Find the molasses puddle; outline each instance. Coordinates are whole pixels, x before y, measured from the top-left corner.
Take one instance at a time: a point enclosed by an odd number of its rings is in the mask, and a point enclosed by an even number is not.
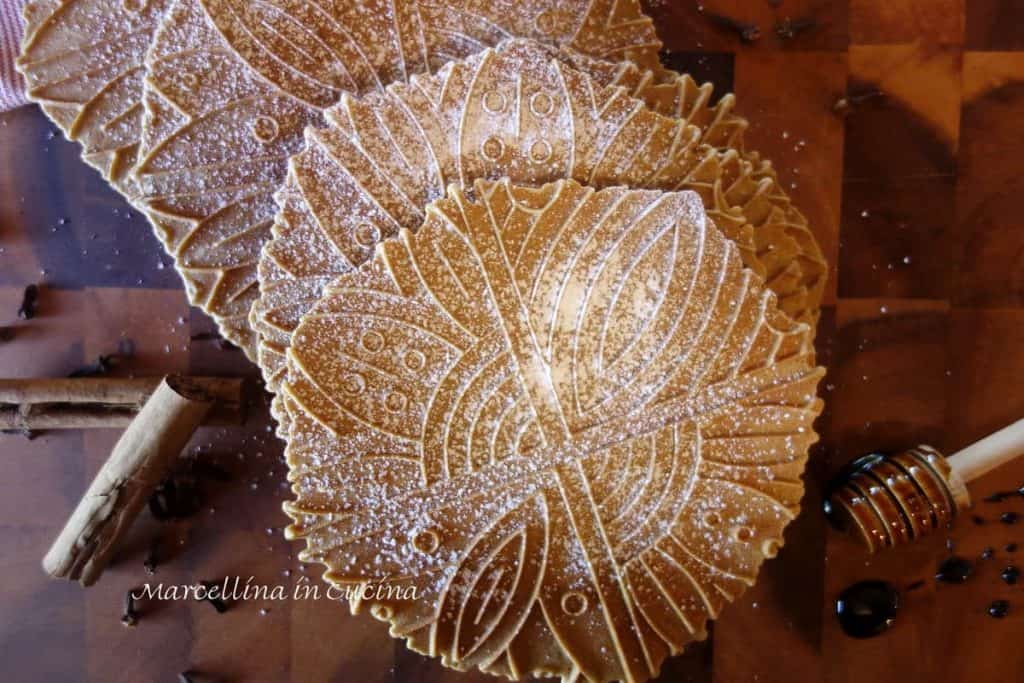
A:
[[[1017,583],[1020,576],[1020,570],[1017,566],[1011,565],[1005,568],[1001,573],[1001,577],[1004,582],[1009,585],[1013,585]]]
[[[936,578],[939,582],[954,584],[962,584],[968,579],[973,570],[973,564],[968,560],[962,557],[954,555],[946,559],[940,564],[936,574]]]
[[[877,580],[869,580],[854,584],[841,592],[836,602],[835,612],[840,625],[845,634],[854,638],[871,638],[888,630],[893,624],[901,605],[901,596],[898,590],[890,584]]]
[[[991,617],[1000,619],[1007,616],[1009,612],[1010,606],[1008,600],[997,600],[992,602],[988,609],[988,612]]]

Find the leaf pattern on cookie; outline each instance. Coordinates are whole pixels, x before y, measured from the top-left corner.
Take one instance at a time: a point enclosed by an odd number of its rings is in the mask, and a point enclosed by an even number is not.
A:
[[[130,173],[136,161],[143,117],[141,100],[145,53],[170,0],[28,0],[24,6],[25,32],[16,66],[26,79],[27,93],[71,140],[81,144],[83,159],[101,172],[104,177],[130,200],[135,198],[136,191]]]
[[[827,272],[821,253],[803,218],[780,190],[770,165],[740,148],[746,122],[734,114],[731,95],[710,106],[710,86],[699,87],[686,76],[658,89],[650,76],[641,79],[635,66],[603,64],[577,54],[568,56],[569,63],[583,65],[589,73],[580,72],[538,45],[518,40],[451,65],[438,74],[361,98],[346,96],[326,113],[327,128],[307,131],[306,149],[290,160],[288,177],[278,195],[279,213],[260,263],[261,296],[254,305],[250,322],[260,335],[259,360],[271,391],[280,383],[292,331],[329,282],[368,259],[378,241],[421,223],[424,204],[441,196],[448,182],[470,187],[475,179],[508,176],[516,182],[536,184],[569,177],[596,187],[613,185],[697,191],[717,225],[738,244],[745,264],[767,279],[785,311],[804,322],[814,325]],[[629,95],[643,94],[672,117],[660,115]],[[288,418],[275,400],[274,416],[282,423]]]
[[[147,213],[183,275],[190,300],[214,316],[226,336],[255,357],[255,338],[248,322],[249,307],[257,295],[256,268],[260,247],[267,240],[276,209],[271,194],[285,178],[287,158],[302,148],[302,130],[311,123],[322,124],[321,112],[344,92],[380,91],[390,83],[433,72],[449,59],[464,57],[521,31],[553,43],[558,41],[597,56],[629,56],[650,64],[659,46],[651,21],[644,16],[636,0],[532,0],[524,2],[377,0],[325,3],[314,0],[176,0],[164,18],[147,55],[143,101],[146,111],[137,176]]]
[[[285,507],[294,521],[287,534],[307,541],[303,559],[327,565],[326,580],[339,585],[416,587],[417,600],[357,591],[351,608],[367,609],[413,648],[458,669],[478,668],[506,676],[553,675],[569,679],[642,681],[657,675],[663,660],[705,634],[705,622],[754,581],[762,560],[777,553],[785,525],[798,513],[807,448],[817,439],[811,424],[822,407],[814,392],[823,369],[814,367],[811,327],[788,319],[756,273],[743,267],[738,248],[707,220],[698,195],[612,188],[597,190],[567,180],[532,189],[504,181],[475,183],[472,198],[456,187],[428,208],[422,228],[383,242],[367,264],[336,279],[296,331],[281,396],[291,416],[287,457],[296,500]]]

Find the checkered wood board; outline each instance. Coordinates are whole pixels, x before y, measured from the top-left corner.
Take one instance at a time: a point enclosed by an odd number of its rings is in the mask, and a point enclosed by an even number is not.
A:
[[[711,0],[654,0],[649,8],[667,48],[665,63],[737,94],[739,111],[751,120],[747,144],[774,161],[785,185],[809,220],[833,269],[819,332],[820,359],[830,370],[821,390],[828,403],[809,470],[804,512],[787,533],[784,552],[764,567],[758,584],[715,621],[710,638],[665,665],[663,681],[899,681],[1020,681],[1024,673],[1024,587],[1000,582],[1002,567],[1024,561],[1003,547],[1024,540],[1024,525],[999,524],[1002,511],[1024,512],[1024,498],[997,504],[978,502],[972,520],[924,542],[872,559],[827,527],[819,511],[824,484],[845,462],[869,451],[890,451],[925,442],[950,452],[1024,414],[1024,224],[1019,207],[1024,189],[1024,1],[1008,0]],[[136,629],[119,622],[123,592],[145,582],[184,583],[240,575],[264,584],[292,586],[307,579],[282,535],[285,468],[261,398],[244,429],[203,429],[191,446],[232,475],[228,483],[201,481],[202,512],[183,521],[157,522],[144,513],[115,566],[90,590],[45,579],[38,562],[118,436],[111,431],[48,433],[36,437],[0,436],[0,653],[9,680],[171,681],[183,669],[203,673],[195,680],[461,682],[493,680],[482,674],[451,673],[389,639],[383,626],[326,601],[244,602],[219,615],[206,604],[168,603],[146,606]],[[0,344],[0,377],[61,376],[119,349],[134,351],[113,372],[256,375],[240,354],[211,341],[212,322],[188,308],[178,279],[143,219],[100,181],[34,106],[0,115],[0,326],[14,326],[14,339]],[[832,615],[835,596],[845,585],[866,578],[887,579],[906,589],[897,626],[880,638],[860,641],[842,636]],[[933,576],[949,545],[968,558],[996,548],[964,586],[936,586]],[[1024,483],[1024,461],[999,469],[971,487],[976,497]],[[38,318],[15,320],[23,287],[43,282]],[[1000,621],[986,615],[994,599],[1010,600],[1010,614]],[[149,578],[141,563],[156,539],[158,572]]]

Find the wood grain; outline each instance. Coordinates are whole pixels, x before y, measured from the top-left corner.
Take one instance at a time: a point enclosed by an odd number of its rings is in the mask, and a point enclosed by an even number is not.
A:
[[[787,529],[785,549],[763,569],[759,583],[715,622],[710,639],[665,665],[662,682],[812,681],[892,683],[1017,682],[1024,672],[1024,590],[999,581],[1001,568],[1024,558],[1002,549],[1010,540],[1024,544],[1024,522],[1011,527],[996,521],[1002,511],[1024,512],[1024,499],[976,505],[984,524],[959,524],[949,535],[956,552],[972,558],[991,545],[996,553],[962,586],[935,585],[935,567],[947,554],[945,534],[871,559],[825,525],[818,511],[824,484],[843,464],[869,450],[897,450],[922,441],[952,451],[1024,414],[1024,230],[1021,223],[1024,93],[1024,10],[1017,0],[704,0],[653,0],[650,8],[673,60],[738,93],[738,110],[752,120],[749,145],[773,159],[836,269],[818,335],[819,356],[830,372],[821,385],[827,411],[817,422],[823,437],[810,462],[803,515]],[[479,674],[455,674],[393,642],[382,626],[328,601],[241,602],[222,615],[201,602],[144,604],[139,626],[127,630],[119,622],[123,592],[148,580],[182,583],[237,574],[292,585],[304,576],[281,534],[285,468],[261,407],[243,429],[203,429],[191,446],[232,473],[231,482],[203,482],[204,509],[193,518],[160,523],[143,513],[116,565],[89,591],[45,579],[38,562],[117,437],[117,432],[49,433],[30,440],[0,435],[0,652],[9,680],[86,681],[171,681],[186,668],[202,673],[196,680],[467,683],[494,680]],[[133,339],[136,353],[117,373],[255,374],[240,354],[191,336],[213,330],[209,319],[187,308],[179,282],[146,226],[52,130],[37,109],[24,108],[0,116],[0,326],[15,325],[15,340],[0,344],[0,376],[62,376]],[[842,636],[831,613],[837,592],[854,580],[886,578],[909,590],[897,625],[883,637],[859,642]],[[997,470],[970,487],[975,498],[1024,483],[1024,461]],[[45,280],[39,319],[15,320],[22,287]],[[721,14],[759,25],[761,37],[749,45],[708,15]],[[776,23],[813,16],[816,27],[780,40]],[[153,538],[161,538],[162,560],[153,578],[141,565]],[[1011,613],[1001,621],[986,616],[987,604],[998,597],[1011,600]],[[844,94],[852,105],[838,114],[832,107]]]

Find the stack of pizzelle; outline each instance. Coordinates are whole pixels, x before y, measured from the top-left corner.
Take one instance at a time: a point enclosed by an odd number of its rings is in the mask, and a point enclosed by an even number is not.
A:
[[[657,36],[635,0],[422,1],[29,0],[21,67],[33,96],[121,193],[146,213],[185,280],[187,292],[264,371],[286,446],[295,500],[287,504],[290,537],[306,539],[305,560],[324,563],[328,582],[373,589],[354,593],[351,606],[392,624],[391,633],[449,666],[510,676],[555,675],[567,680],[644,680],[656,675],[664,659],[705,634],[705,622],[754,580],[762,560],[775,554],[803,493],[801,474],[820,411],[812,336],[828,268],[804,219],[781,189],[770,164],[742,146],[746,122],[734,114],[732,95],[711,104],[711,88],[659,67]]]

